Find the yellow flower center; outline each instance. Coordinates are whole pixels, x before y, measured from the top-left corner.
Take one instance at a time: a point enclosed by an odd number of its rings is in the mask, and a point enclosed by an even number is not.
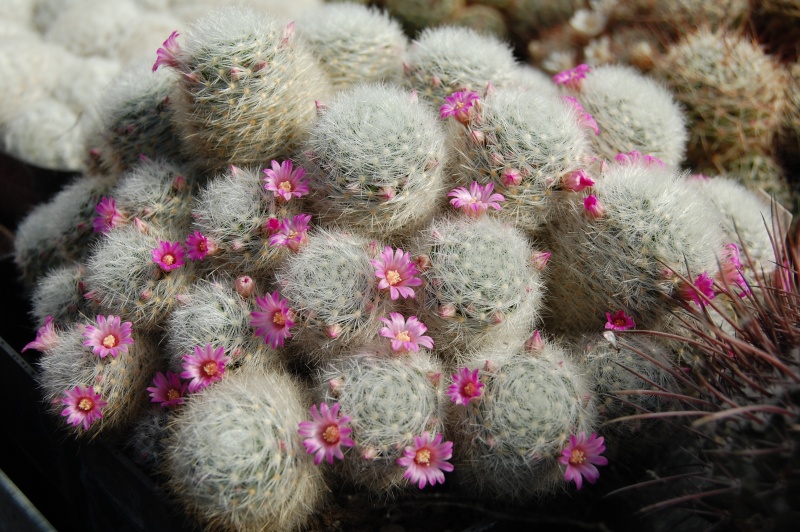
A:
[[[570,464],[575,465],[580,465],[586,462],[586,457],[584,452],[578,449],[572,449],[571,456],[569,460]]]
[[[327,443],[334,444],[338,443],[340,439],[340,432],[338,426],[335,424],[330,424],[324,431],[322,435],[323,438]]]
[[[207,251],[207,247],[206,242],[201,240],[197,244],[197,249],[202,252],[203,252]]]
[[[613,320],[614,325],[618,327],[622,327],[626,325],[626,320],[622,318],[617,318]]]
[[[430,465],[431,457],[431,452],[428,448],[424,448],[417,451],[414,459],[417,464],[420,465],[426,466]]]
[[[476,389],[475,385],[471,382],[469,382],[463,386],[462,391],[463,395],[467,397],[472,397],[474,394]]]
[[[288,236],[289,239],[294,239],[297,237],[298,233],[298,232],[294,230],[290,230]]]
[[[286,317],[284,315],[281,311],[276,311],[273,317],[273,323],[279,326],[284,326],[286,321]]]
[[[401,331],[396,334],[396,339],[402,341],[410,341],[411,339],[409,334],[407,330],[403,330],[405,331]]]
[[[106,348],[110,349],[116,347],[118,343],[117,338],[113,335],[109,334],[111,335],[106,336],[102,341],[102,345]]]
[[[87,412],[94,408],[94,401],[88,397],[84,397],[80,399],[77,405],[78,409]]]
[[[180,391],[174,388],[171,388],[167,391],[166,396],[169,402],[177,399],[181,397],[181,395]]]
[[[172,265],[175,261],[175,257],[171,254],[166,254],[162,256],[161,262],[167,265]]]
[[[292,192],[292,185],[290,181],[282,181],[278,186],[278,188],[286,192]]]
[[[213,361],[209,361],[202,366],[202,370],[207,377],[213,377],[219,373],[219,369],[217,363]]]
[[[390,270],[385,274],[385,278],[389,284],[393,286],[401,281],[402,279],[399,273],[395,270]]]

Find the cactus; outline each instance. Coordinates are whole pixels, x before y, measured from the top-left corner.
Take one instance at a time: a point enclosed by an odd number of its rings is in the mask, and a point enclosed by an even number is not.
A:
[[[327,403],[338,402],[343,414],[350,417],[351,437],[356,445],[345,454],[342,471],[349,481],[365,488],[380,498],[394,497],[409,485],[403,478],[404,469],[395,462],[403,455],[403,448],[413,443],[413,438],[426,431],[432,434],[442,433],[444,426],[444,395],[440,380],[442,367],[426,352],[410,353],[399,356],[388,356],[384,347],[365,347],[333,361],[322,368],[316,376],[318,398]]]
[[[230,164],[257,165],[274,158],[289,157],[307,136],[315,117],[315,100],[325,99],[330,89],[326,77],[313,57],[293,38],[293,24],[283,25],[277,21],[246,9],[231,8],[211,13],[195,23],[188,35],[184,46],[178,46],[175,32],[166,40],[154,68],[165,64],[180,74],[178,81],[180,94],[175,101],[178,122],[182,127],[191,157],[201,159],[207,168],[217,170]]]
[[[312,187],[311,201],[324,222],[352,228],[363,234],[388,239],[401,233],[410,234],[429,222],[437,207],[436,198],[442,197],[445,190],[444,171],[446,160],[445,135],[433,112],[401,89],[382,85],[361,85],[341,94],[323,111],[307,145]]]
[[[83,296],[86,292],[85,282],[86,268],[81,264],[76,263],[54,268],[37,280],[31,298],[31,304],[32,308],[30,314],[35,324],[39,326],[44,325],[47,317],[51,316],[56,324],[63,326],[79,321],[82,316],[97,315],[100,310],[99,304]]]
[[[406,51],[407,39],[396,20],[389,18],[385,13],[356,4],[343,4],[325,5],[309,13],[297,21],[297,30],[328,75],[334,89],[339,90],[347,88],[358,83],[381,82],[399,83],[403,72],[402,65]]]
[[[509,36],[509,30],[502,14],[499,10],[491,6],[479,4],[472,4],[461,8],[452,15],[449,21],[456,25],[470,28],[480,33],[491,35],[502,40],[507,40]]]
[[[774,157],[766,153],[753,152],[730,162],[727,166],[729,168],[724,173],[730,177],[735,179],[747,188],[758,194],[762,191],[769,196],[774,198],[782,205],[789,208],[794,207],[797,200],[797,188],[790,186],[783,169]],[[712,168],[707,164],[700,164],[697,169],[714,174],[718,172],[716,165]]]
[[[382,4],[392,16],[400,20],[409,36],[413,36],[418,32],[430,27],[438,26],[448,21],[464,4],[464,0],[437,0],[433,1],[405,0],[384,0]]]
[[[586,370],[573,362],[563,347],[551,342],[544,342],[540,351],[534,354],[524,351],[520,345],[508,350],[490,348],[471,353],[465,365],[470,370],[477,370],[482,385],[481,394],[464,405],[453,405],[448,415],[453,430],[456,474],[460,485],[483,496],[520,502],[553,493],[564,486],[563,472],[557,461],[570,436],[582,432],[589,433],[595,424],[591,390],[584,375]]]
[[[296,430],[306,415],[306,397],[298,385],[287,375],[255,371],[230,375],[210,388],[190,396],[175,419],[167,436],[164,469],[168,484],[175,496],[203,526],[221,530],[299,530],[322,502],[326,486],[310,455],[306,454]]]
[[[159,407],[153,407],[142,415],[134,424],[125,443],[128,453],[135,462],[150,472],[155,472],[163,468],[165,454],[167,450],[165,446],[165,438],[167,434],[167,428],[174,420],[176,416],[173,411]]]
[[[521,42],[527,42],[544,29],[551,28],[569,20],[573,14],[584,2],[577,0],[550,0],[546,1],[536,0],[516,0],[509,3],[507,14],[511,24],[511,30]]]

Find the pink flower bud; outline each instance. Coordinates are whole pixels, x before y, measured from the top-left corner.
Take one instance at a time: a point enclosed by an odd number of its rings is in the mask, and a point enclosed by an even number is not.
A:
[[[426,374],[428,379],[434,387],[438,387],[440,383],[441,377],[441,372],[436,372],[430,371]]]
[[[531,262],[534,268],[541,272],[545,268],[551,256],[551,252],[546,251],[540,252],[536,251],[531,256]]]
[[[381,188],[381,191],[380,196],[386,201],[390,200],[396,196],[396,191],[393,187],[389,186],[385,186]]]
[[[451,303],[448,303],[440,306],[438,312],[439,316],[446,319],[454,317],[456,314],[456,309],[455,305]]]
[[[142,234],[149,234],[150,229],[148,224],[136,216],[134,219],[134,226],[136,230]]]
[[[329,388],[330,392],[334,397],[338,397],[344,385],[344,378],[338,377],[333,379],[329,380]]]
[[[413,262],[418,272],[422,272],[428,269],[431,265],[431,261],[429,256],[425,255],[419,255],[413,258]]]
[[[342,333],[342,327],[338,324],[333,324],[326,327],[325,331],[325,335],[331,339],[335,339],[339,337]]]
[[[597,199],[595,195],[588,195],[584,200],[584,207],[586,212],[591,219],[596,219],[602,217],[605,213],[605,209],[601,203]]]
[[[184,191],[187,186],[187,181],[183,176],[179,175],[173,179],[172,186],[177,191]]]
[[[378,450],[374,448],[370,447],[370,448],[365,449],[363,453],[362,452],[362,457],[366,460],[373,460],[377,458],[378,454]]]
[[[544,348],[544,343],[541,337],[539,330],[535,330],[533,334],[525,343],[525,348],[528,352],[533,354],[540,353]]]
[[[235,282],[235,290],[238,294],[244,298],[247,298],[251,296],[255,288],[255,284],[253,280],[250,276],[244,275],[238,277]]]
[[[471,136],[474,142],[479,145],[484,145],[485,143],[485,135],[482,131],[478,130],[475,130],[471,131]]]
[[[494,361],[486,359],[484,366],[484,370],[488,373],[489,373],[493,374],[497,372],[499,368],[497,364]]]
[[[516,186],[520,184],[522,180],[522,176],[518,169],[511,168],[504,171],[502,175],[504,184],[507,186],[513,185]]]
[[[504,165],[505,161],[505,160],[501,153],[493,152],[490,157],[493,164],[499,166]]]
[[[490,317],[490,322],[495,325],[499,325],[505,321],[505,316],[502,312],[498,311],[495,311]]]
[[[574,171],[562,178],[562,187],[566,190],[578,192],[594,185],[595,181],[590,176],[583,169]]]

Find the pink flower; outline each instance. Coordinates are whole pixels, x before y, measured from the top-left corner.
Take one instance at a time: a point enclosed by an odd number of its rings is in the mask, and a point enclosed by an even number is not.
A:
[[[503,183],[507,186],[516,186],[520,184],[522,180],[522,175],[520,171],[513,168],[511,168],[504,171],[502,175],[503,179]]]
[[[58,341],[58,336],[55,330],[52,316],[47,315],[45,324],[39,328],[35,339],[24,346],[21,351],[23,352],[29,349],[34,349],[41,352],[44,352],[55,347]]]
[[[605,329],[619,331],[623,331],[635,328],[635,323],[631,316],[626,315],[623,310],[620,310],[613,315],[607,311],[606,315],[607,321],[605,325]]]
[[[607,465],[608,461],[605,457],[599,456],[605,451],[604,438],[599,437],[593,432],[587,441],[585,433],[581,432],[577,438],[571,434],[569,444],[562,451],[562,455],[558,458],[559,462],[567,466],[564,477],[566,481],[574,481],[579,491],[582,487],[584,476],[589,483],[594,484],[600,476],[599,472],[595,466],[600,465]]]
[[[531,263],[536,270],[540,271],[544,270],[552,254],[551,252],[547,251],[540,252],[538,251],[531,254]]]
[[[194,348],[194,354],[188,354],[183,357],[182,367],[184,370],[180,375],[181,378],[188,379],[192,379],[188,385],[189,392],[196,392],[201,390],[213,383],[221,380],[227,364],[231,361],[230,357],[225,356],[224,347],[213,348],[212,344],[208,344],[203,348],[196,346]]]
[[[318,411],[316,405],[311,405],[310,412],[313,420],[299,423],[298,434],[306,439],[302,442],[308,454],[315,454],[314,464],[319,465],[324,458],[332,465],[334,457],[344,459],[341,446],[350,447],[355,445],[354,441],[347,437],[353,430],[345,425],[352,419],[347,416],[338,416],[340,405],[336,402],[329,409],[327,403],[321,403]]]
[[[250,325],[255,329],[256,336],[263,336],[266,343],[275,349],[284,345],[285,339],[291,337],[290,328],[296,324],[291,320],[292,315],[286,299],[281,299],[279,293],[276,291],[271,294],[267,294],[262,298],[257,297],[256,302],[261,311],[251,311]]]
[[[213,255],[218,249],[215,243],[210,240],[199,231],[195,231],[187,237],[185,244],[188,251],[188,258],[192,260],[202,260],[208,255]]]
[[[450,116],[454,116],[457,121],[466,125],[474,118],[475,112],[474,103],[480,99],[479,93],[472,91],[460,91],[456,92],[445,98],[445,102],[440,109],[440,118],[443,119]]]
[[[422,280],[415,276],[418,272],[414,263],[410,258],[410,254],[399,248],[394,251],[386,245],[379,258],[370,261],[376,271],[375,276],[381,279],[378,285],[379,290],[389,289],[391,299],[395,301],[398,297],[409,298],[415,298],[415,292],[411,287],[422,285]]]
[[[178,242],[159,241],[159,245],[151,251],[153,260],[162,270],[167,272],[177,269],[183,265],[184,248],[182,243]]]
[[[484,186],[479,185],[475,180],[470,186],[469,192],[465,187],[459,187],[452,190],[448,193],[448,197],[454,197],[450,202],[456,209],[461,209],[465,215],[477,218],[482,215],[491,207],[497,210],[502,209],[498,202],[505,201],[505,197],[500,194],[492,194],[494,183],[489,183]]]
[[[615,157],[615,161],[622,165],[635,164],[640,164],[645,166],[656,165],[664,167],[665,163],[658,158],[650,155],[645,155],[638,151],[634,150],[627,153],[618,153]]]
[[[153,380],[154,387],[148,387],[146,391],[150,392],[151,402],[158,403],[163,407],[169,407],[178,405],[184,403],[184,397],[186,394],[189,384],[181,380],[178,374],[169,371],[165,374],[158,372]]]
[[[586,212],[591,219],[596,219],[602,217],[605,213],[605,209],[601,203],[597,199],[595,195],[588,195],[584,200],[584,207]]]
[[[61,413],[62,416],[67,416],[67,422],[74,426],[82,425],[84,430],[89,430],[90,426],[97,420],[102,418],[102,414],[101,409],[107,405],[99,393],[95,393],[92,386],[82,388],[77,386],[72,390],[67,390],[61,402],[67,406]]]
[[[306,170],[301,167],[293,170],[293,164],[291,160],[286,160],[279,164],[276,160],[271,160],[272,169],[265,169],[264,188],[269,191],[272,191],[279,200],[288,201],[293,197],[301,197],[309,192],[308,183],[308,179],[303,179]]]
[[[180,49],[176,39],[180,35],[177,31],[173,31],[167,39],[163,43],[163,47],[157,50],[157,59],[152,67],[153,73],[162,65],[171,67],[177,69],[179,68],[179,62],[177,58],[177,55]]]
[[[540,353],[544,348],[544,342],[542,338],[539,330],[535,330],[531,337],[526,341],[524,345],[526,350],[531,353]]]
[[[311,214],[302,214],[294,216],[291,220],[289,218],[281,220],[279,230],[269,237],[269,244],[275,246],[282,246],[287,247],[295,253],[308,242],[307,233],[309,227],[308,223],[311,219]]]
[[[752,293],[743,276],[742,271],[742,266],[740,258],[739,249],[735,243],[730,243],[725,246],[726,250],[722,262],[719,276],[721,284],[726,284],[730,286],[737,285],[744,290],[739,293],[739,297],[745,297]]]
[[[708,276],[707,272],[702,272],[695,280],[692,286],[686,285],[686,283],[682,283],[679,287],[679,295],[686,301],[692,301],[700,307],[706,306],[707,302],[697,294],[698,292],[702,293],[709,299],[714,299],[715,295],[715,292],[713,288],[713,279]]]
[[[579,117],[579,124],[593,130],[595,135],[599,135],[599,128],[597,123],[591,114],[585,111],[585,110],[575,96],[562,96],[562,100],[573,106],[578,111]]]
[[[391,312],[390,319],[384,318],[380,318],[387,326],[380,329],[380,336],[391,339],[391,344],[392,348],[395,352],[418,351],[420,345],[432,350],[433,346],[433,341],[431,337],[422,335],[427,331],[427,327],[414,316],[409,317],[407,321],[400,313]]]
[[[106,317],[99,315],[96,317],[97,327],[90,325],[86,326],[82,336],[87,339],[82,345],[92,347],[93,353],[104,359],[108,354],[115,358],[121,353],[126,353],[128,350],[128,345],[132,345],[134,341],[131,334],[132,328],[132,323],[128,322],[120,323],[120,317],[111,315]]]
[[[452,451],[453,443],[449,441],[442,443],[442,435],[438,433],[431,442],[429,432],[424,432],[421,437],[414,436],[414,445],[405,447],[403,456],[397,460],[398,465],[408,468],[403,477],[409,480],[412,484],[417,484],[419,489],[423,489],[427,484],[434,485],[438,483],[444,483],[444,472],[451,472],[454,466],[447,461],[452,457]]]
[[[249,298],[252,294],[255,288],[255,283],[252,277],[245,275],[237,277],[235,281],[234,286],[235,290],[238,294],[244,298]]]
[[[477,369],[471,372],[465,367],[458,370],[457,373],[452,375],[453,384],[448,389],[447,393],[455,404],[465,406],[473,399],[480,397],[483,386],[478,377],[479,370]]]
[[[122,222],[123,218],[122,214],[116,208],[115,200],[104,196],[95,208],[95,212],[99,215],[93,219],[93,226],[94,232],[101,233],[105,233],[117,226]]]
[[[562,84],[570,88],[579,89],[581,81],[591,69],[587,64],[581,64],[571,69],[560,72],[553,76],[553,81],[557,84]]]
[[[589,187],[594,186],[595,182],[588,174],[586,171],[581,169],[572,172],[563,177],[562,182],[562,189],[573,191],[581,191]]]

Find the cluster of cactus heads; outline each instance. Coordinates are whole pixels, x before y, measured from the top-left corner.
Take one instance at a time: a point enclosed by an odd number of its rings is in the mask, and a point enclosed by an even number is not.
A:
[[[25,221],[18,236],[17,261],[27,281],[38,280],[34,298],[39,334],[29,347],[42,350],[42,388],[80,434],[129,430],[132,453],[147,467],[164,474],[175,497],[204,525],[226,529],[297,529],[322,507],[328,486],[341,481],[383,499],[455,478],[456,488],[523,503],[599,479],[605,432],[624,438],[640,428],[636,422],[605,430],[612,417],[672,407],[655,394],[630,394],[633,388],[678,395],[684,382],[673,375],[682,360],[668,343],[619,348],[612,332],[660,325],[687,308],[705,308],[725,285],[735,284],[749,298],[745,274],[768,269],[770,211],[752,192],[722,177],[693,176],[679,170],[688,142],[682,110],[666,88],[627,67],[582,65],[548,79],[542,72],[516,63],[507,44],[465,28],[426,29],[409,46],[393,21],[367,7],[329,6],[330,16],[310,17],[297,26],[232,8],[200,21],[184,37],[174,31],[158,51],[154,69],[167,66],[175,75],[123,93],[107,105],[93,171]],[[88,347],[86,316],[130,324],[138,335],[126,353],[102,357]],[[515,9],[543,10],[541,16],[563,18],[562,6],[515,2]],[[337,32],[344,20],[357,26],[345,36]],[[371,49],[386,54],[366,65]],[[288,370],[314,385],[305,390]],[[737,241],[752,254],[739,256]],[[116,345],[116,335],[98,340]]]

